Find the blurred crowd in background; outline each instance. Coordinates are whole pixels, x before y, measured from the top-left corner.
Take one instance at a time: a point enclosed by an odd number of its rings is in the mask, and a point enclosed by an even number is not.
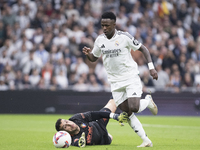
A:
[[[102,12],[109,11],[113,11],[117,17],[116,25],[117,29],[128,32],[149,49],[159,77],[157,81],[152,80],[144,56],[139,52],[132,52],[132,56],[139,66],[140,75],[144,86],[144,91],[150,88],[156,90],[168,90],[174,92],[179,92],[183,90],[194,89],[200,92],[200,0],[0,0],[0,91],[11,90],[61,90],[88,91],[96,92],[99,91],[110,91],[110,87],[101,57],[96,63],[90,63],[82,52],[82,48],[85,46],[92,48],[95,40],[98,35],[103,33],[101,27],[100,20]]]

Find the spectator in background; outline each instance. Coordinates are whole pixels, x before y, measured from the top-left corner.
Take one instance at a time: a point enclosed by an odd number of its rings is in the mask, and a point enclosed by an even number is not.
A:
[[[56,46],[65,45],[63,46],[68,46],[69,44],[69,40],[65,33],[62,31],[60,31],[57,37],[56,35],[53,39],[52,43],[56,45]]]
[[[29,81],[32,88],[36,88],[36,87],[38,84],[41,78],[41,77],[38,70],[36,69],[34,69],[30,75],[29,77]]]
[[[21,39],[20,39],[16,42],[16,46],[19,50],[23,44],[25,44],[27,49],[28,51],[29,49],[29,51],[33,49],[33,47],[34,47],[32,42],[28,40],[25,34],[22,34]]]
[[[94,15],[92,16],[95,16],[99,18],[101,14],[103,7],[103,2],[102,1],[104,0],[97,0],[93,1],[94,0],[90,1],[90,5],[91,9],[90,9],[92,14]]]
[[[2,21],[0,19],[0,47],[4,46],[3,45],[5,33],[4,29],[4,25]]]
[[[12,7],[12,11],[13,13],[17,13],[21,11],[25,10],[25,6],[22,2],[22,0],[17,0],[16,2],[18,3],[14,3]]]
[[[96,92],[103,91],[103,87],[97,82],[97,78],[96,78],[95,74],[89,74],[89,78],[88,82],[89,84],[88,85],[89,89],[87,89],[91,92]]]
[[[100,83],[103,85],[108,86],[106,85],[110,85],[110,83],[108,81],[107,77],[107,73],[103,65],[102,57],[101,59],[100,57],[97,61],[97,63],[94,70],[95,75]]]
[[[78,44],[76,43],[76,39],[74,36],[70,38],[70,42],[68,47],[70,51],[70,53],[74,56],[80,56],[81,54],[81,53],[78,48]]]
[[[42,44],[39,44],[38,48],[35,52],[35,54],[34,52],[35,56],[41,59],[43,65],[45,65],[49,60],[49,52],[47,52],[44,48],[44,44],[40,43]]]
[[[49,89],[49,87],[48,89],[49,85],[46,85],[45,80],[44,78],[41,78],[37,86],[35,87],[39,90],[45,90]]]
[[[129,18],[126,16],[126,8],[124,6],[120,6],[119,12],[117,16],[117,19],[116,24],[117,28],[121,30],[125,30],[126,28],[127,23]]]
[[[88,11],[84,11],[83,15],[80,16],[79,23],[80,25],[86,28],[90,23],[94,23],[94,20],[90,14],[90,12]]]
[[[21,35],[23,30],[20,28],[19,22],[15,22],[13,29],[13,34],[15,35],[12,35],[17,37],[17,39],[20,38]]]
[[[88,86],[85,82],[85,78],[82,76],[81,75],[78,79],[78,82],[74,84],[74,87],[73,85],[72,90],[79,92],[84,92],[88,91]]]
[[[63,58],[63,54],[58,48],[58,46],[54,45],[52,45],[50,51],[49,56],[50,62],[54,65],[56,65],[58,60]]]
[[[188,72],[187,72],[184,74],[182,86],[183,88],[186,87],[184,88],[188,87],[192,87],[194,82],[190,73]]]
[[[75,21],[78,21],[79,19],[79,15],[80,17],[78,10],[74,8],[74,4],[72,2],[68,2],[66,6],[68,7],[64,10],[66,10],[65,13],[65,14],[67,17],[69,19],[73,17]]]
[[[32,38],[33,43],[37,45],[41,43],[42,43],[43,39],[44,38],[42,29],[40,27],[36,29],[34,34]]]
[[[84,33],[81,29],[81,26],[80,26],[76,24],[75,24],[72,29],[71,34],[72,35],[68,36],[72,38],[73,36],[75,38],[75,42],[77,45],[80,44],[82,36],[83,37],[84,37]]]
[[[61,70],[62,72],[66,77],[67,75],[67,70],[68,72],[67,67],[67,65],[66,67],[65,61],[63,57],[61,57],[61,58],[57,60],[56,64],[54,66],[54,75],[56,75],[60,74]]]
[[[4,91],[9,90],[9,87],[6,85],[4,79],[5,81],[5,77],[4,76],[0,76],[0,91]]]
[[[60,70],[58,74],[55,75],[55,80],[59,89],[63,89],[62,90],[67,88],[68,86],[68,79],[66,75],[66,72],[62,70]]]
[[[13,67],[7,63],[4,67],[3,74],[5,78],[5,83],[8,85],[10,85],[10,82],[14,81],[15,77],[15,71]]]
[[[143,58],[143,56],[142,58],[140,54],[139,57],[139,59],[137,59],[138,67],[139,73],[141,77],[143,77],[146,71],[147,72],[148,71],[148,67],[146,66],[145,61]]]
[[[45,32],[44,37],[42,42],[44,45],[44,47],[49,53],[51,49],[52,44],[53,46],[52,42],[53,34],[49,32],[51,31],[48,31],[52,29],[51,28],[50,26],[49,29],[48,27],[46,31],[45,29]]]
[[[15,86],[17,90],[22,90],[23,88],[23,84],[22,79],[23,81],[23,75],[21,71],[19,70],[16,71],[16,76],[14,82]]]
[[[169,83],[169,76],[166,72],[166,71],[163,70],[161,65],[159,64],[157,64],[156,67],[156,69],[158,73],[159,78],[158,79],[156,82],[154,80],[153,83],[155,87],[155,88],[160,89],[165,89]]]
[[[0,73],[2,73],[6,64],[9,64],[11,62],[10,58],[6,56],[7,52],[7,50],[4,50],[1,55],[0,58]]]
[[[82,74],[88,74],[89,73],[89,69],[88,65],[84,62],[82,57],[77,57],[76,60],[76,62],[72,63],[70,69],[71,67],[71,71],[76,73],[76,77],[74,77],[78,80]]]
[[[181,86],[181,77],[179,69],[177,64],[174,64],[172,67],[172,74],[170,76],[169,81],[170,79],[169,83],[169,87],[170,87],[174,88],[176,92],[179,92],[181,90],[179,89]]]
[[[31,84],[29,80],[29,75],[28,74],[24,74],[23,77],[22,82],[24,91],[25,90],[26,90],[31,88]]]
[[[200,45],[197,45],[195,49],[191,54],[191,58],[196,62],[200,61]]]
[[[12,42],[12,40],[10,39],[6,39],[3,46],[0,48],[0,54],[3,55],[3,52],[6,57],[10,57],[12,54],[16,49],[16,48]],[[2,51],[5,51],[6,49],[6,55],[5,52]]]
[[[25,10],[20,10],[18,13],[18,15],[16,17],[16,21],[19,22],[19,25],[22,30],[28,27],[30,23],[30,20],[28,16],[27,17],[24,11]]]
[[[44,14],[50,17],[51,17],[51,16],[54,12],[54,11],[53,7],[51,3],[47,3],[46,7],[44,11]]]
[[[42,12],[38,11],[36,13],[36,17],[35,18],[31,20],[31,26],[32,28],[36,28],[41,27],[42,29],[42,18],[43,16]],[[47,27],[48,27],[48,26],[47,25]]]
[[[72,87],[77,83],[76,75],[75,72],[71,72],[69,75],[69,86]]]
[[[98,35],[97,34],[95,31],[94,25],[91,21],[86,28],[85,35],[85,37],[92,37],[93,40],[95,40]],[[84,37],[83,35],[81,38],[81,42]],[[83,32],[83,34],[84,34],[84,33]]]
[[[23,58],[20,62],[20,67],[18,68],[22,69],[23,74],[27,74],[25,75],[31,74],[32,70],[37,69],[38,69],[40,72],[43,65],[42,60],[36,56],[34,54],[34,50],[33,50],[31,51],[30,51],[29,55]]]
[[[129,13],[129,17],[132,21],[132,24],[135,25],[137,25],[137,23],[143,16],[141,12],[140,12],[138,7],[135,6],[131,9],[133,10]]]
[[[185,67],[187,59],[186,58],[185,54],[182,53],[179,58],[178,63],[179,68],[181,77],[183,78],[183,77],[185,73]]]
[[[154,85],[154,83],[151,77],[150,76],[149,71],[145,71],[143,74],[142,78],[141,76],[142,83],[143,81],[144,86],[149,87],[153,87]],[[159,75],[159,74],[158,73],[158,75]]]
[[[29,55],[29,51],[27,49],[25,44],[23,44],[20,49],[19,48],[15,54],[14,55],[14,59],[17,61],[18,65],[23,58],[28,56]]]
[[[176,63],[177,60],[176,59],[172,51],[170,50],[168,50],[166,54],[167,55],[162,56],[164,57],[162,61],[162,67],[163,69],[167,68],[171,68],[172,65]]]
[[[44,87],[47,87],[50,85],[51,80],[53,76],[53,65],[49,62],[47,62],[43,67],[41,71],[42,79],[40,81],[39,85],[43,87],[40,88]],[[43,85],[44,83],[44,86]]]
[[[3,15],[2,20],[4,24],[4,27],[9,26],[11,26],[11,28],[14,24],[16,20],[16,16],[13,12],[12,14],[12,10],[10,6],[6,5],[4,5],[4,11],[5,15]]]

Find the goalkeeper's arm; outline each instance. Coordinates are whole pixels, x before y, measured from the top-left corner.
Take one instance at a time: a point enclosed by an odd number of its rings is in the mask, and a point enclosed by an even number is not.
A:
[[[102,118],[111,118],[118,121],[122,123],[123,122],[127,122],[129,118],[128,119],[128,114],[124,112],[120,114],[118,114],[110,112],[95,111],[93,111],[91,112],[92,120],[98,120]]]

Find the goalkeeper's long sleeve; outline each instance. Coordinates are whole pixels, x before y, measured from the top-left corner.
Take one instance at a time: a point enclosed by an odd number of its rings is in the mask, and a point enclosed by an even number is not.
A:
[[[109,112],[95,111],[93,111],[91,112],[92,120],[98,120],[104,118],[109,118],[107,119],[111,118],[114,119],[118,121],[118,118],[119,114],[117,114]]]

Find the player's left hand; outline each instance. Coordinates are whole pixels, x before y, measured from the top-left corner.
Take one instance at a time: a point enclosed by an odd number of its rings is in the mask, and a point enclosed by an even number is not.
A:
[[[85,137],[85,133],[84,131],[79,139],[78,146],[81,147],[85,147],[86,143]]]
[[[150,71],[150,75],[154,78],[152,79],[156,79],[157,80],[158,79],[158,75],[156,70],[155,69],[151,69]]]

